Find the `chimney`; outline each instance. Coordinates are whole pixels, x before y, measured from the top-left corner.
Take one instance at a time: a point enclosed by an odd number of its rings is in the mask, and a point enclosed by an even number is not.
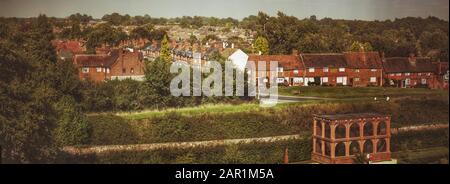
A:
[[[292,55],[298,56],[299,55],[299,51],[296,49],[292,49]]]

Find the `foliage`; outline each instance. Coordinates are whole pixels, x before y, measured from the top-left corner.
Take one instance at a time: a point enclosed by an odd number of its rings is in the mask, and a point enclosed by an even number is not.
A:
[[[258,37],[255,41],[255,42],[254,46],[257,53],[261,53],[263,55],[267,55],[269,52],[269,44],[266,38],[259,36],[261,37]]]

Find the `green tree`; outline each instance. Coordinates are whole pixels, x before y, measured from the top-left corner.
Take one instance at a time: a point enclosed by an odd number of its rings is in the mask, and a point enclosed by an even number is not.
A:
[[[163,59],[163,55],[160,56],[153,61],[146,61],[145,73],[144,92],[145,99],[144,100],[147,106],[156,108],[165,107],[169,106],[171,104],[170,83],[174,76],[170,72],[170,67],[171,63],[167,59]]]
[[[266,38],[265,38],[261,36],[259,36],[255,41],[254,45],[256,53],[260,53],[264,55],[269,54],[269,44]]]
[[[65,96],[60,99],[60,101],[55,104],[56,111],[59,116],[56,127],[53,133],[55,141],[58,146],[63,146],[80,145],[88,143],[89,133],[88,134],[89,129],[87,119],[85,115],[73,97],[69,96]]]
[[[164,37],[161,42],[161,46],[160,55],[161,60],[165,61],[166,62],[171,62],[172,60],[171,54],[170,52],[170,48],[167,36],[164,36]]]
[[[355,41],[350,47],[349,51],[358,52],[362,51],[366,52],[368,51],[372,51],[373,49],[370,43],[366,42],[367,43],[361,43],[357,41]]]

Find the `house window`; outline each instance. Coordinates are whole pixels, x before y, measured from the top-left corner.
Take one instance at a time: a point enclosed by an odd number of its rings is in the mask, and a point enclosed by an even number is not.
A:
[[[322,77],[322,82],[324,83],[328,83],[328,77]]]
[[[377,81],[376,77],[370,77],[370,82],[373,83],[377,82]]]
[[[427,79],[421,79],[421,84],[424,84],[422,85],[427,84]]]
[[[423,73],[418,73],[418,76],[421,76],[422,74]]]
[[[354,82],[359,82],[360,80],[360,78],[354,78]]]
[[[361,71],[359,69],[355,69],[354,71],[355,73],[359,73]]]
[[[106,73],[110,73],[110,69],[108,67],[106,70]]]
[[[315,68],[310,68],[307,70],[311,73],[314,73],[315,72]]]
[[[83,67],[82,69],[82,73],[89,73],[89,68],[87,67]]]
[[[277,83],[284,83],[285,79],[283,78],[277,78]]]
[[[339,72],[345,72],[345,68],[339,68]]]
[[[122,71],[124,73],[126,73],[126,68],[123,68]]]
[[[410,76],[410,73],[405,73],[405,76]]]
[[[313,77],[311,78],[309,78],[308,81],[310,82],[314,82],[315,81]]]
[[[96,70],[98,72],[102,72],[102,68],[101,67],[97,67]]]
[[[427,76],[430,76],[431,74],[432,73],[427,73]]]
[[[300,72],[296,69],[293,71],[294,75],[298,75],[299,73]]]
[[[328,67],[324,67],[323,70],[323,72],[328,72],[329,70],[329,68]]]
[[[372,72],[376,72],[378,70],[376,69],[371,69]]]
[[[134,68],[131,68],[130,71],[133,75],[134,72]]]
[[[277,67],[277,72],[283,72],[283,67]]]
[[[389,76],[395,76],[395,74],[389,74]]]
[[[402,74],[401,73],[397,73],[396,76],[402,76]]]
[[[337,78],[336,82],[340,84],[343,83],[343,77],[337,77]]]

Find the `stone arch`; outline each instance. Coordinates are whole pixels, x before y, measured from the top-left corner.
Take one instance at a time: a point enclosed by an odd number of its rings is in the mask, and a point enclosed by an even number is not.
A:
[[[315,129],[316,127],[316,132],[317,136],[323,137],[321,136],[323,136],[322,133],[322,122],[318,122],[317,121],[316,125]]]
[[[377,135],[386,135],[387,131],[387,127],[386,122],[380,122],[377,127]]]
[[[346,150],[345,145],[343,142],[339,142],[341,143],[336,144],[335,151],[335,156],[338,157],[342,156],[346,156],[346,152],[345,154]]]
[[[364,144],[363,148],[364,146],[363,153],[369,154],[367,153],[373,153],[373,142],[370,140],[366,140],[364,143]]]
[[[331,133],[331,128],[329,124],[330,123],[325,123],[325,136],[326,138],[330,138],[331,136],[330,137]]]
[[[378,139],[377,148],[377,152],[386,152],[387,150],[387,144],[385,139],[380,139],[379,141]]]
[[[352,141],[350,144],[349,152],[350,150],[350,155],[354,155],[358,153],[360,153],[360,146],[358,141]]]
[[[337,139],[341,138],[345,138],[346,136],[346,129],[345,125],[341,124],[338,124],[335,129],[335,138]]]
[[[360,127],[359,123],[352,123],[350,126],[350,137],[360,137]]]
[[[364,125],[363,131],[363,135],[366,136],[373,136],[373,123],[371,122],[366,122]]]
[[[316,153],[321,154],[322,154],[322,141],[317,139],[316,142]]]

